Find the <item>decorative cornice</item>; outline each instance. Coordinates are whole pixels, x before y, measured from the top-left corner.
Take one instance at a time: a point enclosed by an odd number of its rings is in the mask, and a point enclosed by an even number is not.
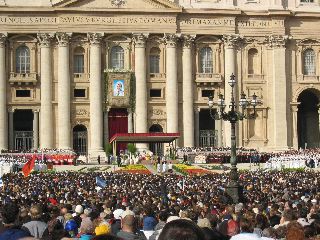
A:
[[[90,44],[100,44],[102,39],[104,35],[104,33],[98,32],[94,33],[87,33],[88,41],[89,39]]]
[[[316,45],[320,45],[320,41],[319,39],[305,38],[306,39],[296,40],[298,46],[309,46]]]
[[[0,33],[0,47],[5,47],[5,45],[7,37],[8,34],[6,33]]]
[[[292,36],[284,35],[271,35],[269,36],[265,36],[265,43],[271,48],[284,48],[288,40],[292,39]]]
[[[135,45],[136,48],[143,48],[145,47],[147,38],[148,38],[149,34],[135,33],[133,33],[133,41]]]
[[[184,35],[182,36],[183,44],[183,48],[191,48],[194,43],[194,41],[196,37],[196,35]]]
[[[232,48],[236,47],[240,47],[243,43],[244,41],[244,37],[238,34],[234,34],[230,35],[223,35],[222,40],[224,43],[225,47]]]
[[[166,46],[170,48],[170,47],[174,48],[172,47],[176,47],[177,43],[178,38],[179,40],[180,35],[176,34],[165,34],[163,40],[164,38],[164,40],[166,44]]]
[[[60,33],[56,33],[56,38],[58,42],[58,44],[60,47],[64,47],[68,45],[69,43],[69,41],[72,35],[72,33],[58,32]]]

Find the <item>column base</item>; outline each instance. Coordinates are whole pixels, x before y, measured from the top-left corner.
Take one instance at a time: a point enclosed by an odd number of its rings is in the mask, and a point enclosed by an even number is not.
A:
[[[106,157],[106,152],[105,154],[104,150],[96,149],[92,149],[94,150],[89,150],[88,157],[88,161],[89,163],[98,164],[98,160],[97,162],[98,156],[100,156],[100,163],[104,163],[107,158]]]

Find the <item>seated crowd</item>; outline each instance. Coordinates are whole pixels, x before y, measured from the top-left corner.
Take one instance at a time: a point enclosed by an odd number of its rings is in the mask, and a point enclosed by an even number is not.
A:
[[[311,239],[319,239],[320,231],[320,212],[319,208],[320,196],[319,187],[320,173],[312,171],[296,172],[269,172],[258,171],[241,173],[239,177],[243,190],[243,196],[240,203],[234,205],[225,190],[228,179],[228,174],[211,174],[200,176],[186,177],[174,174],[165,176],[153,175],[143,175],[116,173],[80,173],[72,172],[50,173],[35,173],[26,178],[19,174],[8,174],[3,176],[3,187],[0,193],[0,202],[1,216],[0,239],[113,239],[203,240],[246,239],[286,239],[290,240]],[[105,188],[97,188],[96,177],[104,179],[106,184]]]

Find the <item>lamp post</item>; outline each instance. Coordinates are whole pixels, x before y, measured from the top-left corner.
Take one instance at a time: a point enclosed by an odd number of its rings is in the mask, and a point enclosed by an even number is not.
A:
[[[225,121],[229,121],[231,125],[231,157],[230,161],[231,165],[231,169],[229,178],[229,184],[226,189],[227,193],[232,199],[234,203],[238,203],[242,190],[239,184],[239,178],[237,170],[236,145],[236,122],[241,121],[244,119],[254,119],[256,116],[256,107],[260,102],[254,93],[250,102],[246,98],[246,94],[242,93],[239,101],[239,105],[242,110],[241,112],[237,111],[237,105],[234,94],[234,89],[236,85],[236,80],[234,74],[232,74],[228,82],[232,89],[231,94],[231,98],[229,106],[230,110],[226,112],[225,107],[226,107],[225,102],[223,95],[219,93],[217,102],[214,103],[213,96],[209,96],[208,103],[210,111],[210,115],[213,119],[217,120],[221,119]],[[244,111],[249,104],[253,107],[253,113],[248,115],[245,114]],[[213,113],[212,109],[214,105],[217,105],[220,110],[215,113]]]

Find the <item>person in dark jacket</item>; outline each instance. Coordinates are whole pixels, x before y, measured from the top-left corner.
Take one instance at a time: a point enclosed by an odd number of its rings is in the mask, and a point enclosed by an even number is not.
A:
[[[19,208],[16,204],[12,203],[6,203],[2,208],[1,213],[3,226],[0,230],[0,240],[14,240],[26,237],[28,237],[31,235],[26,231],[22,230],[20,226],[16,225],[17,219],[18,221],[19,212]]]

